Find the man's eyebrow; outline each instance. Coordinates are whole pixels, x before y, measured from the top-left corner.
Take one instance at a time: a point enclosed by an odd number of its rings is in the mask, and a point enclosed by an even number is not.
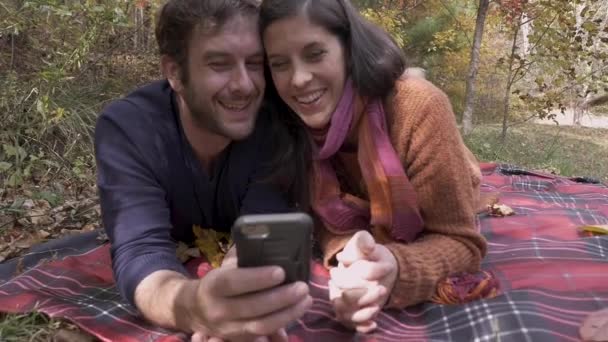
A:
[[[204,53],[203,57],[205,60],[212,59],[227,58],[231,58],[232,54],[229,53],[224,51],[215,51],[211,50],[213,51],[208,51]],[[263,51],[259,51],[249,56],[246,57],[248,58],[264,58],[264,54]]]
[[[204,59],[223,58],[230,57],[230,54],[227,53],[222,51],[208,51],[204,53],[203,57]]]

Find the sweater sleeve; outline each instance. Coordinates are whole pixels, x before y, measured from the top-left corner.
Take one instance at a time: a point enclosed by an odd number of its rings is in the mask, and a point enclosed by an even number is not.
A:
[[[152,169],[154,162],[145,157],[154,153],[143,153],[145,148],[154,148],[155,144],[142,144],[138,138],[129,134],[123,115],[127,105],[122,106],[112,106],[116,110],[102,114],[97,121],[95,133],[95,152],[98,176],[97,180],[101,204],[103,224],[111,243],[111,251],[114,274],[118,289],[124,298],[134,305],[134,292],[139,283],[148,275],[159,270],[171,270],[187,275],[186,271],[176,256],[176,247],[170,236],[171,224],[165,190],[161,186]],[[154,132],[147,131],[148,135],[153,136]]]
[[[417,194],[418,202],[425,225],[425,229],[419,238],[410,244],[391,242],[384,244],[398,260],[399,274],[387,306],[393,308],[402,308],[428,300],[432,297],[440,280],[454,273],[477,271],[486,252],[486,242],[476,229],[476,211],[479,199],[480,172],[476,161],[461,139],[448,98],[438,89],[424,80],[406,80],[397,82],[396,94],[391,103],[392,118],[391,134],[397,152],[402,159],[408,176]]]

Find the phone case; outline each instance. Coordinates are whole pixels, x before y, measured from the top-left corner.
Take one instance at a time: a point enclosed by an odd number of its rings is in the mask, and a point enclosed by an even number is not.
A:
[[[285,270],[286,278],[285,283],[300,281],[308,282],[312,244],[312,229],[313,225],[311,217],[304,213],[291,213],[285,214],[246,215],[239,218],[233,226],[232,233],[237,250],[238,267],[253,267],[275,265],[281,266]]]

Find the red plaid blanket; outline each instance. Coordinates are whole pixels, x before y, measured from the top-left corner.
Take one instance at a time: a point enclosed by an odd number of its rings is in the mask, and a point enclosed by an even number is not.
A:
[[[588,224],[608,224],[608,185],[581,183],[565,178],[533,173],[505,165],[485,164],[484,169],[483,190],[500,192],[500,202],[513,208],[516,215],[502,218],[479,215],[479,226],[489,242],[489,253],[483,262],[483,268],[494,272],[501,282],[501,294],[496,298],[477,301],[463,305],[447,306],[428,303],[400,311],[384,311],[378,318],[378,329],[370,335],[356,334],[344,328],[334,320],[327,290],[327,273],[317,262],[313,263],[311,286],[315,301],[310,312],[289,327],[290,341],[430,341],[485,341],[489,340],[512,341],[579,341],[578,329],[583,319],[591,312],[608,307],[608,236],[584,236],[576,228]],[[6,312],[41,311],[51,316],[67,318],[104,341],[184,341],[187,336],[149,325],[138,316],[135,310],[122,300],[113,284],[108,246],[104,245],[56,261],[41,263],[17,276],[0,282],[0,310]],[[207,265],[199,265],[199,271],[209,269]]]

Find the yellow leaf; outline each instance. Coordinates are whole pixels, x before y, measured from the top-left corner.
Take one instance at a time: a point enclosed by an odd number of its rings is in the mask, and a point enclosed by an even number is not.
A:
[[[197,225],[193,225],[193,231],[196,237],[195,244],[202,254],[207,258],[211,265],[215,268],[220,266],[229,245],[231,244],[230,239],[230,233],[224,232],[220,232],[210,229],[203,229]]]
[[[197,239],[202,239],[205,234],[202,228],[198,225],[193,225],[193,232],[195,235]]]
[[[587,225],[580,228],[581,230],[597,234],[608,234],[608,225]]]

